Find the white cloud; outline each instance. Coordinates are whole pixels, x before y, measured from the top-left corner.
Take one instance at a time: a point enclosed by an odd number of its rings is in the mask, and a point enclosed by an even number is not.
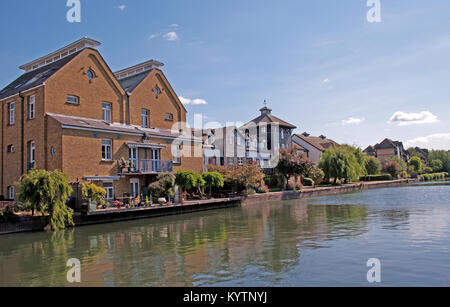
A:
[[[322,84],[326,84],[330,83],[330,80],[327,78],[323,80],[322,83]]]
[[[414,138],[405,142],[406,147],[418,147],[430,149],[441,150],[450,150],[450,133],[440,133],[438,134],[434,134],[427,136]]]
[[[178,28],[180,26],[177,24],[171,24],[170,27]]]
[[[185,98],[180,96],[179,98],[181,102],[185,105],[206,105],[207,103],[207,101],[203,99],[191,99]]]
[[[178,40],[178,36],[177,33],[172,31],[173,32],[169,32],[163,35],[163,38],[169,41],[173,41]]]
[[[149,40],[151,40],[159,36],[157,35],[159,34],[152,34],[149,36]]]
[[[423,111],[419,113],[407,113],[399,111],[395,113],[394,113],[391,118],[390,117],[389,123],[395,123],[399,125],[397,126],[405,126],[423,124],[427,124],[439,122],[439,121],[435,115],[428,111]]]
[[[365,118],[357,118],[351,117],[345,120],[342,120],[342,124],[343,126],[352,125],[358,125],[365,121]]]
[[[126,7],[127,6],[123,4],[121,5],[113,7],[119,9],[122,11],[124,11]]]

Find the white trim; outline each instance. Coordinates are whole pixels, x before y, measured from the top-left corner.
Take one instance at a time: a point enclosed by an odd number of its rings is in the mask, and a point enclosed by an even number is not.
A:
[[[0,99],[0,101],[8,100],[9,99],[13,97],[17,96],[21,94],[24,94],[28,92],[44,86],[45,86],[45,82],[37,86],[21,91],[18,92],[10,96],[3,98]]]
[[[105,129],[89,128],[66,125],[65,125],[60,126],[64,129],[80,130],[85,131],[98,132],[102,132],[114,134],[118,134],[140,136],[144,134],[142,133],[124,132],[120,131],[110,130]]]
[[[82,178],[85,180],[88,181],[118,181],[120,180],[120,176],[87,176]]]

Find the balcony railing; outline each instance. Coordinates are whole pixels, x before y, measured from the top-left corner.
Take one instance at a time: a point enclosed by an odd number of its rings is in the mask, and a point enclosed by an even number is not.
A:
[[[138,163],[132,160],[131,167],[121,167],[119,164],[119,173],[124,174],[156,174],[160,173],[173,172],[173,161],[151,160],[139,160]]]

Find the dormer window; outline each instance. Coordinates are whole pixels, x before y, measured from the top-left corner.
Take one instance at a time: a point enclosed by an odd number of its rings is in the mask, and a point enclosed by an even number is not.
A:
[[[89,69],[87,72],[87,75],[90,80],[94,79],[96,75],[95,74],[93,70]]]

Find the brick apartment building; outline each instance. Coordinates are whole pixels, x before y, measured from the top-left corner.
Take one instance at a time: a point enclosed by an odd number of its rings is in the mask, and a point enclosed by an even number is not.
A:
[[[373,146],[369,146],[363,151],[368,155],[376,157],[382,163],[391,158],[396,157],[403,160],[408,161],[409,157],[408,153],[405,149],[403,143],[399,141],[394,141],[390,139],[386,138],[380,143]]]
[[[129,194],[136,197],[160,172],[173,172],[180,168],[199,172],[203,171],[202,142],[185,130],[186,110],[161,70],[163,64],[153,60],[113,73],[97,49],[100,43],[88,38],[83,38],[67,46],[20,67],[26,72],[0,92],[1,113],[0,194],[12,200],[18,195],[14,186],[21,176],[31,169],[61,170],[69,175],[72,182],[84,180],[94,182],[105,188],[109,199],[119,198]],[[123,159],[131,161],[129,168],[122,168],[118,161]]]

